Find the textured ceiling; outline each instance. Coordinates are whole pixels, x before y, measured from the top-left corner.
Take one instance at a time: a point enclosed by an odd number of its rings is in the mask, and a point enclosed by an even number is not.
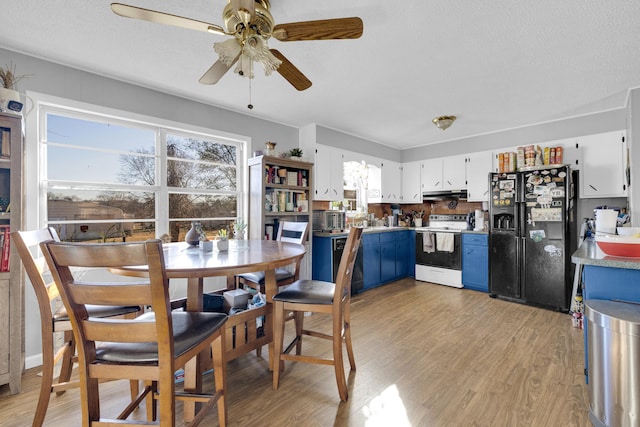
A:
[[[119,17],[110,11],[110,0],[24,0],[4,2],[0,39],[1,47],[277,122],[295,126],[315,123],[400,149],[497,131],[625,106],[628,88],[640,86],[640,2],[636,0],[567,0],[507,1],[357,0],[325,0],[321,2],[294,0],[272,0],[271,11],[277,23],[355,16],[364,19],[364,34],[359,40],[316,41],[283,43],[272,39],[269,46],[278,49],[314,83],[304,92],[295,91],[277,72],[266,78],[259,70],[251,85],[253,110],[249,110],[249,81],[230,72],[215,86],[199,85],[198,78],[218,59],[211,45],[226,37]],[[219,24],[225,0],[122,0],[120,2]],[[444,133],[430,122],[433,117],[452,113],[460,119]]]

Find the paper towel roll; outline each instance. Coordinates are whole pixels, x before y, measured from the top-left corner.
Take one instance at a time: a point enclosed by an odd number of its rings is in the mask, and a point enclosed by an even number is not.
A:
[[[484,211],[482,210],[475,210],[475,225],[474,230],[477,231],[482,231],[484,227]]]
[[[616,230],[618,212],[614,210],[608,209],[599,209],[595,211],[596,217],[596,222],[595,226],[596,230],[596,234],[601,233],[611,234],[615,234]]]

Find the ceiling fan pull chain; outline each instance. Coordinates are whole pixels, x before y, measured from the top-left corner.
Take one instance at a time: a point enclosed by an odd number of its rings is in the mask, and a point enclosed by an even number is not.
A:
[[[253,109],[252,98],[252,87],[251,83],[252,79],[248,79],[249,81],[249,103],[247,107],[249,110]],[[252,61],[250,66],[252,69],[251,71],[253,72],[253,61]]]

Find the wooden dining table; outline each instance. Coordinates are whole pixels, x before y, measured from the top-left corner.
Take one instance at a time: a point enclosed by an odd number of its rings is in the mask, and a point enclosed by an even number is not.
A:
[[[187,279],[186,311],[201,311],[203,307],[203,282],[205,277],[225,276],[229,278],[241,273],[265,271],[265,289],[267,305],[272,303],[272,298],[277,292],[275,269],[299,262],[306,253],[305,245],[269,240],[229,240],[228,251],[218,251],[214,241],[214,250],[206,253],[197,246],[192,246],[185,243],[170,243],[162,245],[168,279]],[[184,389],[196,392],[202,391],[202,373],[204,369],[204,361],[208,355],[203,354],[198,358],[188,363],[185,369]],[[114,273],[128,276],[143,277],[147,276],[146,266],[132,266],[110,269]],[[184,417],[187,422],[193,418],[196,408],[185,403]],[[271,316],[271,322],[265,322],[264,327],[269,329],[268,337],[272,337],[273,325]],[[269,340],[270,365],[272,368],[273,341]]]

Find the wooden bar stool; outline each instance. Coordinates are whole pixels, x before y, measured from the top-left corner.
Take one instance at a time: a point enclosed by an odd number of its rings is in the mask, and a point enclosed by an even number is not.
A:
[[[76,353],[76,344],[73,336],[71,323],[54,282],[48,282],[43,276],[49,271],[45,260],[40,254],[39,243],[50,240],[59,241],[58,235],[53,228],[46,228],[32,231],[18,231],[12,233],[12,242],[16,248],[32,286],[38,302],[41,322],[42,340],[42,379],[40,391],[32,425],[34,427],[42,426],[46,415],[51,393],[55,391],[59,395],[63,393],[68,389],[80,387],[79,380],[70,381],[74,364],[77,360]],[[122,316],[131,318],[136,316],[142,311],[140,305],[126,305],[122,306],[92,306],[86,307],[91,317],[109,317]],[[63,344],[56,352],[54,346],[54,333],[63,333]],[[130,383],[132,397],[137,396],[139,390],[137,380]],[[60,372],[58,378],[54,380],[55,365],[61,362]]]
[[[228,315],[219,313],[172,310],[162,244],[160,240],[150,240],[145,242],[82,244],[50,241],[42,243],[41,247],[69,314],[77,344],[81,381],[82,422],[84,427],[113,425],[124,426],[155,425],[175,426],[175,400],[198,402],[203,405],[189,424],[193,427],[200,423],[208,410],[217,403],[219,425],[226,426],[226,396],[225,323]],[[106,418],[101,413],[98,383],[104,379],[132,379],[145,381],[144,390],[115,418]],[[215,387],[213,393],[183,391],[177,393],[175,385],[175,372],[204,351],[212,351]],[[87,304],[102,305],[121,305],[127,301],[152,307],[153,311],[148,312],[134,319],[102,319],[88,317]],[[115,281],[108,275],[76,276],[78,269],[108,269],[129,266],[146,266],[149,275],[143,279],[134,278],[129,281]],[[149,422],[128,419],[134,410],[146,397]]]
[[[345,402],[348,398],[348,393],[343,364],[342,345],[346,344],[347,353],[352,371],[356,369],[351,340],[350,317],[351,283],[353,269],[362,234],[362,228],[352,228],[349,235],[340,263],[335,283],[313,280],[298,280],[273,296],[274,310],[274,355],[273,388],[278,389],[280,373],[284,365],[284,360],[334,366],[335,375],[341,400]],[[331,340],[333,345],[333,359],[327,359],[299,354],[289,354],[294,346],[298,347],[302,342],[302,335]],[[304,312],[323,313],[331,315],[332,319],[332,335],[315,331],[304,329]],[[296,320],[296,337],[283,352],[284,330],[287,312],[294,312]]]

